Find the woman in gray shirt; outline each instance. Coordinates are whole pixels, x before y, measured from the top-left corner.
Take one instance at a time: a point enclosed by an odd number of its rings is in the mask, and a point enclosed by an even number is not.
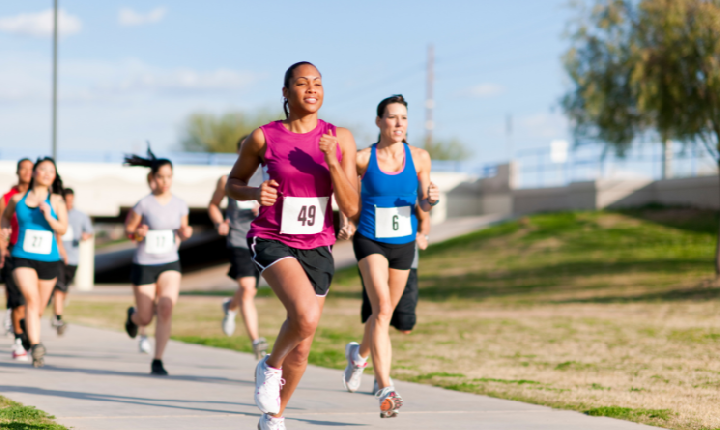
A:
[[[178,252],[180,242],[189,238],[192,234],[192,228],[188,224],[188,206],[184,201],[172,195],[171,191],[173,170],[170,160],[156,158],[148,147],[148,157],[144,158],[134,155],[125,158],[126,165],[150,167],[149,180],[155,184],[152,193],[140,200],[130,212],[126,221],[125,229],[128,236],[133,236],[138,245],[133,260],[131,275],[137,307],[129,307],[125,325],[126,331],[131,338],[135,338],[138,332],[138,326],[146,326],[152,321],[153,313],[157,314],[155,341],[155,355],[151,367],[151,374],[167,375],[162,363],[163,353],[170,337],[172,310],[178,298],[181,278],[181,269]]]

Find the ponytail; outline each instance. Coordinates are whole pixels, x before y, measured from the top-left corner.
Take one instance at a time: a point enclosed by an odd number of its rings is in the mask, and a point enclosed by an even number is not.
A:
[[[133,154],[129,154],[124,157],[124,165],[146,167],[151,169],[151,173],[155,174],[163,165],[169,165],[172,169],[172,162],[168,159],[162,158],[158,159],[151,150],[149,142],[148,143],[147,151],[147,155],[145,158],[138,155]]]

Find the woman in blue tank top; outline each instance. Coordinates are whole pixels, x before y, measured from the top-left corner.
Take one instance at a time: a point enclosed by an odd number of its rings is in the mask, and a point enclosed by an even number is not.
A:
[[[376,124],[380,129],[379,142],[357,153],[357,172],[361,178],[361,209],[353,241],[354,249],[358,264],[372,307],[372,316],[367,320],[362,344],[352,343],[346,345],[346,357],[348,364],[345,371],[344,381],[347,391],[354,392],[359,388],[362,372],[367,364],[367,358],[372,354],[378,390],[375,394],[380,403],[381,417],[387,418],[396,416],[403,401],[390,382],[391,350],[389,327],[392,314],[400,299],[407,281],[414,256],[417,229],[416,204],[421,211],[429,212],[439,201],[439,189],[430,181],[431,161],[428,151],[408,145],[405,141],[407,129],[407,104],[401,94],[384,99],[378,106]]]
[[[8,236],[10,224],[13,215],[17,216],[19,234],[17,243],[12,250],[15,266],[13,276],[27,303],[27,312],[26,317],[28,337],[31,345],[31,355],[33,359],[33,366],[40,367],[44,365],[45,348],[40,342],[40,319],[47,303],[56,284],[60,259],[57,238],[65,233],[67,226],[67,211],[62,196],[62,184],[53,158],[46,157],[37,161],[33,168],[33,176],[27,193],[15,195],[8,204],[0,221],[3,233],[0,240],[5,242]]]

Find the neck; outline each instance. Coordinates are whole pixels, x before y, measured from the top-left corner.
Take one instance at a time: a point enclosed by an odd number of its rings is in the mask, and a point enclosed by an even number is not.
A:
[[[35,185],[34,186],[32,190],[33,194],[37,197],[45,195],[45,196],[50,193],[49,186]]]
[[[377,149],[382,149],[388,151],[397,152],[404,151],[404,142],[394,142],[386,138],[381,136],[380,140],[377,145]]]
[[[165,192],[159,191],[153,191],[153,195],[157,198],[166,198],[171,196],[173,194],[169,190]]]
[[[305,114],[297,114],[291,111],[288,119],[283,122],[289,131],[295,133],[302,134],[307,133],[313,130],[317,127],[318,118],[317,113]]]
[[[18,189],[20,193],[26,193],[29,187],[29,183],[26,183],[22,184],[18,183],[17,186]]]

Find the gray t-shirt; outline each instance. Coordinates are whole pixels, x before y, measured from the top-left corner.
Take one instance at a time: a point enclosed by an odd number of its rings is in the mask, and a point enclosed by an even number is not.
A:
[[[61,238],[66,252],[68,261],[67,264],[73,266],[77,266],[79,263],[79,246],[83,233],[93,233],[93,228],[90,219],[86,214],[75,209],[68,211],[68,228],[66,232]]]
[[[256,218],[251,208],[256,204],[256,201],[243,201],[239,202],[235,200],[228,198],[228,204],[226,214],[229,223],[230,231],[227,237],[227,247],[248,248],[246,238],[252,222]]]
[[[178,250],[179,244],[176,237],[176,230],[181,227],[181,219],[189,213],[188,205],[182,200],[174,196],[167,204],[163,205],[151,194],[141,199],[132,210],[143,218],[141,224],[145,224],[150,228],[144,240],[138,243],[134,257],[133,262],[140,265],[157,265],[170,263],[179,260]]]

